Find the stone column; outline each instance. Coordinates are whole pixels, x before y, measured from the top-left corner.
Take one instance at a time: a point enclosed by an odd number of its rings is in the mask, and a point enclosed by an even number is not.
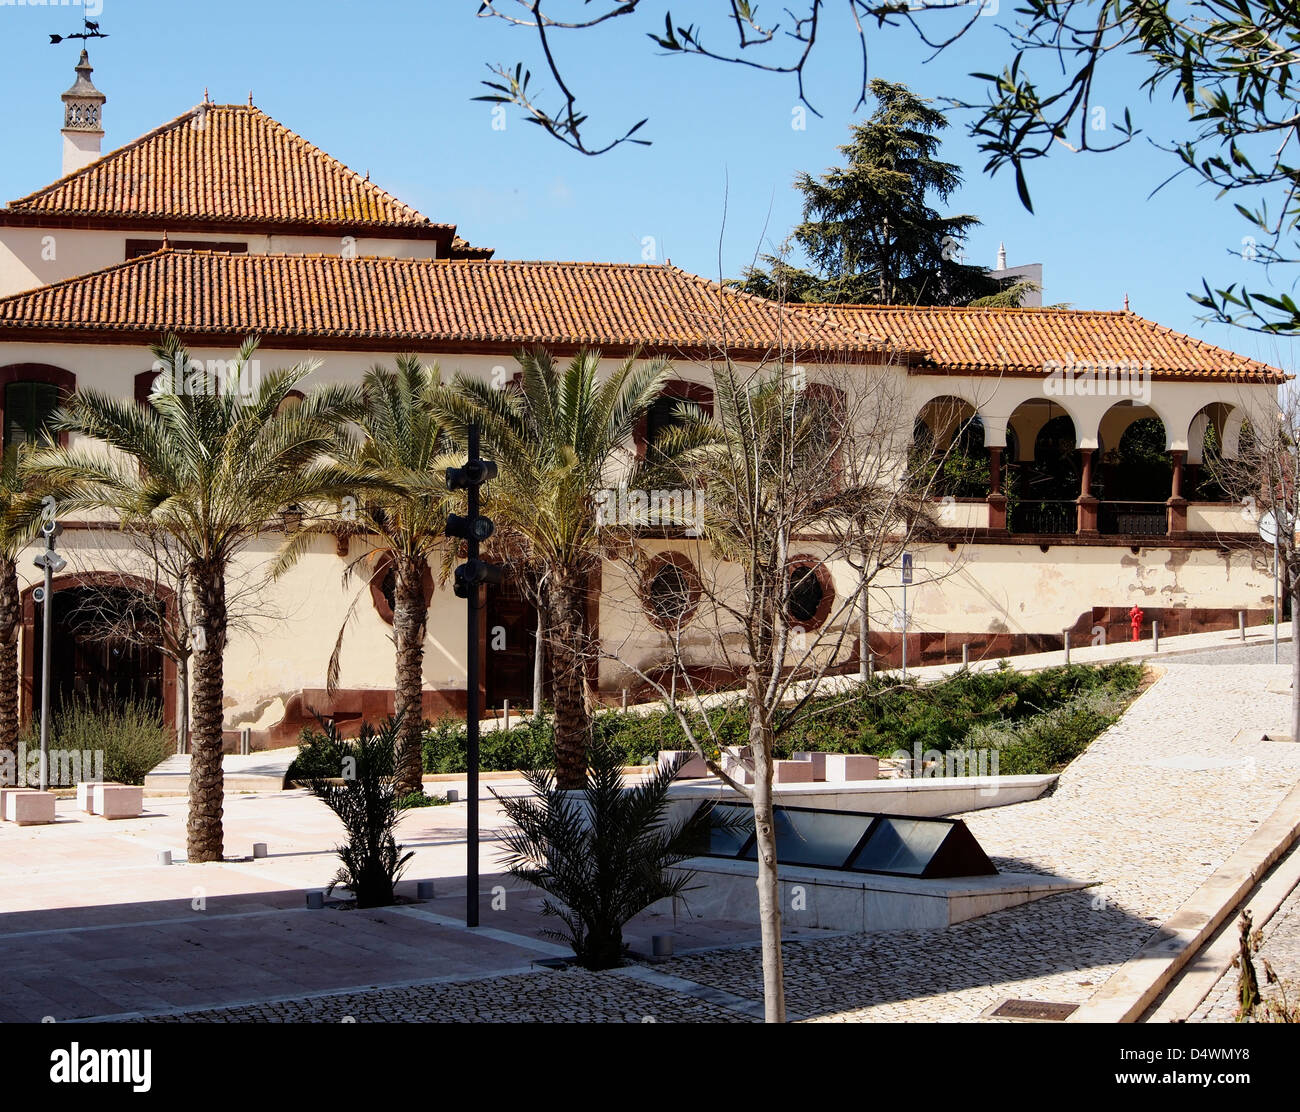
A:
[[[1168,535],[1173,538],[1187,535],[1187,499],[1183,497],[1184,473],[1187,452],[1183,450],[1172,450],[1173,465],[1171,485],[1171,495],[1167,502]]]
[[[1094,536],[1098,534],[1098,499],[1091,494],[1093,457],[1095,449],[1079,449],[1081,462],[1081,470],[1080,493],[1077,499],[1077,530],[1080,535]]]
[[[990,477],[990,487],[987,499],[989,510],[989,531],[1005,532],[1007,528],[1007,498],[1002,492],[1002,464],[1003,448],[999,446],[988,446]]]

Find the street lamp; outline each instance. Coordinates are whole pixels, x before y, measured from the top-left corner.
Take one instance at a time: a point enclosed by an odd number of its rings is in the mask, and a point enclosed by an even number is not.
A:
[[[52,576],[64,570],[68,563],[56,551],[55,545],[56,539],[62,532],[62,526],[52,520],[47,520],[41,528],[46,540],[46,549],[34,558],[34,564],[44,572],[44,585],[33,592],[34,600],[43,606],[42,676],[40,736],[41,759],[40,764],[40,791],[48,791],[49,692],[50,686],[52,622]]]

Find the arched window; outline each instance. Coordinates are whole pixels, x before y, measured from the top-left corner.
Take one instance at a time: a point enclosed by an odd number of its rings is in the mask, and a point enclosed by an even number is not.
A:
[[[65,434],[51,434],[50,425],[55,413],[75,389],[75,375],[59,368],[32,364],[9,366],[0,371],[0,431],[4,452],[16,451],[21,444],[39,444],[48,436],[57,443],[66,443]]]
[[[700,384],[681,381],[669,381],[663,391],[639,422],[634,437],[638,456],[643,458],[658,438],[672,428],[682,423],[679,408],[683,402],[693,403],[711,417],[713,413],[713,393],[711,389]]]

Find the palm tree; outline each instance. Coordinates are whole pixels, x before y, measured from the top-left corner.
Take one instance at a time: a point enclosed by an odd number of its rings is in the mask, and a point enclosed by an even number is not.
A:
[[[605,381],[598,381],[600,351],[582,350],[562,371],[546,351],[520,354],[518,383],[505,390],[481,379],[458,375],[440,401],[445,424],[463,438],[470,423],[481,426],[484,449],[498,462],[500,477],[491,490],[493,518],[522,550],[521,560],[539,575],[552,673],[557,783],[565,791],[584,787],[587,748],[591,738],[591,714],[586,697],[586,669],[591,657],[586,612],[592,574],[598,568],[602,547],[596,501],[632,460],[628,446],[636,426],[662,392],[671,372],[664,359],[643,363],[628,358]]]
[[[358,413],[362,397],[359,386],[322,386],[295,405],[284,405],[292,390],[316,369],[309,363],[257,376],[256,339],[249,338],[223,373],[194,360],[174,335],[153,349],[160,375],[146,405],[92,391],[79,391],[55,417],[54,428],[104,442],[113,452],[47,446],[28,456],[23,469],[58,497],[61,508],[107,508],[125,522],[148,522],[173,536],[188,560],[193,606],[193,723],[187,847],[190,862],[219,861],[223,854],[222,797],[223,666],[227,635],[227,570],[238,553],[286,506],[366,488],[363,473],[329,459],[338,445],[338,426]]]
[[[444,471],[459,461],[445,452],[451,446],[440,424],[435,401],[441,388],[437,370],[424,367],[414,355],[398,357],[396,373],[378,365],[367,372],[363,384],[363,407],[354,420],[360,435],[345,429],[338,459],[345,467],[382,477],[389,489],[375,493],[347,519],[318,518],[286,546],[272,571],[281,575],[320,533],[366,534],[373,542],[361,556],[345,565],[345,579],[350,579],[358,568],[389,564],[393,577],[393,637],[396,651],[395,716],[398,721],[397,789],[399,797],[421,790],[422,676],[428,605],[423,583],[431,576],[431,559],[448,548],[444,542],[448,505]],[[330,687],[336,684],[346,619],[335,644],[327,679]]]
[[[17,557],[38,531],[40,521],[41,497],[26,488],[18,464],[19,452],[8,451],[0,462],[0,752],[17,753],[19,724],[18,703],[19,680],[17,651],[20,626],[20,591],[17,573]]]

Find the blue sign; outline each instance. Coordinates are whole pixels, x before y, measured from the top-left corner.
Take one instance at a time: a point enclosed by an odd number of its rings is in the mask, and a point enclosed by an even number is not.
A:
[[[910,585],[913,581],[913,559],[911,553],[904,553],[902,556],[902,585]]]

